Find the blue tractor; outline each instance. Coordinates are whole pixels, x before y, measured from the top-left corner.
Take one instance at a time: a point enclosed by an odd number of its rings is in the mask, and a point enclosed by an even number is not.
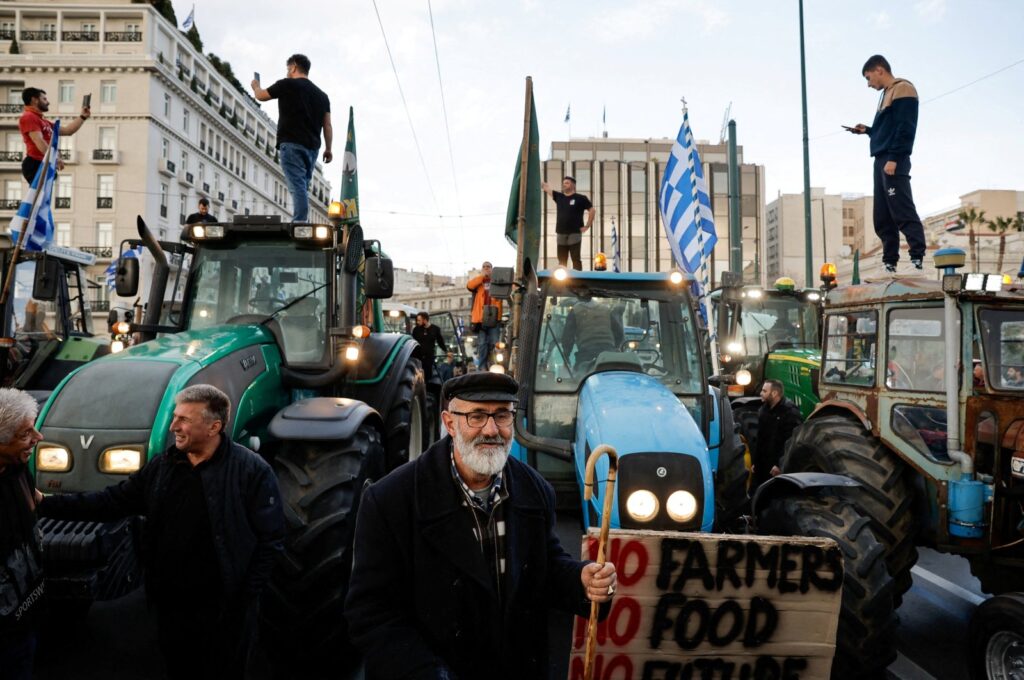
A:
[[[614,447],[620,457],[611,521],[612,528],[701,531],[726,530],[741,519],[746,505],[744,447],[734,427],[728,400],[716,387],[709,387],[703,348],[708,336],[690,291],[690,280],[680,274],[558,271],[534,273],[527,268],[519,313],[513,312],[515,329],[511,369],[521,386],[514,455],[535,467],[555,486],[561,507],[580,507],[583,529],[599,525],[604,499],[600,490],[589,502],[582,495],[586,462],[592,450],[605,443]],[[512,270],[495,270],[492,295],[510,287]],[[607,476],[608,459],[598,461],[597,480]]]

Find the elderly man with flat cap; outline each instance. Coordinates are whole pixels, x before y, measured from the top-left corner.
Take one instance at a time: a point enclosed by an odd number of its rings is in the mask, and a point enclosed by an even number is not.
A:
[[[366,678],[462,679],[482,678],[535,679],[549,676],[547,620],[550,607],[587,617],[591,601],[610,603],[616,584],[615,566],[574,560],[563,549],[555,533],[555,496],[552,487],[534,470],[510,456],[518,384],[503,373],[477,372],[447,380],[442,391],[442,402],[449,402],[442,416],[448,434],[417,459],[407,463],[364,491],[355,532],[354,562],[346,608],[352,640],[365,652]]]

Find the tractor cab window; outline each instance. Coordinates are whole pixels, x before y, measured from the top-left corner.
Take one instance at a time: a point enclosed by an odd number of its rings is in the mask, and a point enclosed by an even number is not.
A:
[[[913,309],[896,309],[889,312],[887,326],[888,333],[885,380],[886,387],[896,390],[933,392],[945,392],[945,364],[944,317],[943,307]]]
[[[623,291],[571,286],[558,294],[546,296],[539,334],[535,385],[538,392],[575,392],[588,375],[604,370],[630,370],[656,377],[677,394],[702,393],[701,353],[694,322],[687,304],[665,291]]]
[[[825,325],[825,354],[822,379],[827,383],[851,385],[861,387],[870,387],[875,385],[875,371],[877,336],[877,314],[873,311],[836,313],[826,316]]]
[[[197,252],[193,264],[192,299],[189,310],[189,327],[195,329],[243,320],[255,322],[271,316],[280,324],[285,360],[289,363],[318,363],[324,359],[328,316],[327,263],[323,251],[297,249],[288,241],[259,241],[234,244],[229,248],[205,247]]]
[[[994,390],[1024,391],[1024,309],[983,309],[979,312],[984,356],[984,363],[988,385]]]
[[[32,296],[35,271],[35,261],[31,260],[17,263],[11,292],[10,309],[12,316],[10,323],[15,343],[10,353],[12,366],[8,375],[15,379],[26,369],[35,355],[49,345],[57,342],[58,338],[54,329],[56,316],[54,303],[36,300]]]
[[[737,326],[735,339],[743,347],[739,353],[749,356],[763,356],[769,352],[779,349],[801,347],[819,347],[818,305],[791,295],[775,295],[761,293],[760,297],[752,297],[750,291],[745,291]]]

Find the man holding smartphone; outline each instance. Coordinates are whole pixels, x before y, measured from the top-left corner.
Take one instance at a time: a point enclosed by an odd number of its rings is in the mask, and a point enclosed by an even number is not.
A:
[[[926,244],[923,227],[912,198],[909,173],[918,117],[919,99],[915,87],[908,81],[893,77],[889,63],[882,55],[873,55],[864,65],[862,73],[871,89],[883,91],[872,126],[860,124],[853,127],[842,126],[852,134],[867,134],[870,138],[870,152],[874,159],[874,206],[873,215],[875,231],[883,245],[883,263],[888,273],[896,274],[899,258],[900,232],[907,238],[911,262],[916,270],[922,270]]]
[[[45,91],[32,87],[27,87],[22,92],[24,110],[19,120],[19,129],[26,147],[25,156],[22,162],[22,175],[30,185],[43,161],[44,155],[52,140],[53,124],[42,115],[49,111],[49,103]],[[69,136],[75,134],[91,114],[89,103],[90,94],[85,96],[81,112],[78,118],[61,125],[59,136]],[[63,159],[58,159],[57,166],[59,171],[64,169]]]
[[[308,189],[319,151],[321,129],[326,147],[323,156],[324,163],[330,163],[333,157],[332,150],[333,134],[330,115],[330,102],[328,96],[309,79],[310,60],[303,54],[293,54],[287,61],[287,76],[264,90],[261,86],[257,72],[251,84],[255,98],[260,102],[278,98],[279,112],[277,131],[277,147],[280,153],[280,161],[293,201],[293,221],[302,222],[308,220]]]

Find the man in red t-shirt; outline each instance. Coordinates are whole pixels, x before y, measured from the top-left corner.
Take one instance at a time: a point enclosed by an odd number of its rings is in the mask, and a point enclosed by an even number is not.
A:
[[[52,140],[53,127],[51,122],[42,116],[50,109],[45,91],[32,87],[23,89],[22,96],[25,107],[22,115],[19,120],[19,129],[26,147],[25,157],[22,162],[22,175],[31,184],[42,162],[44,155]],[[78,118],[60,127],[60,136],[69,136],[74,134],[91,114],[89,107],[83,107]],[[58,169],[63,171],[64,163],[58,158]]]

